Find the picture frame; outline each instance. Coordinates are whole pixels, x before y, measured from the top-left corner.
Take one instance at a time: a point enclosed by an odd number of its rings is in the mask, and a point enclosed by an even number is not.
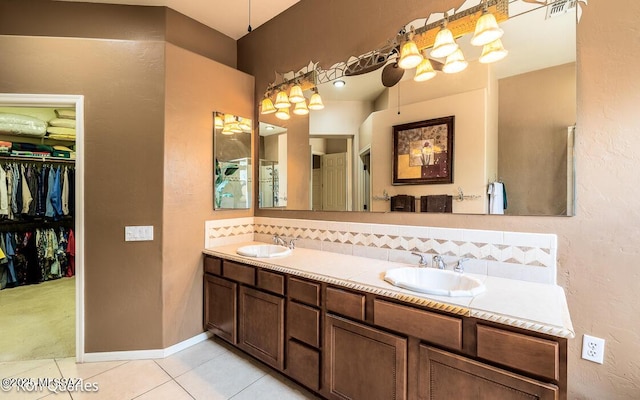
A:
[[[393,185],[453,184],[453,155],[455,116],[448,116],[439,118],[393,126]]]

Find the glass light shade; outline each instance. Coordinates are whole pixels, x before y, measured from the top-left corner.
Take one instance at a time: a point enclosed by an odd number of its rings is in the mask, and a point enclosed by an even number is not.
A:
[[[305,115],[309,114],[309,109],[307,108],[306,101],[301,101],[303,102],[296,103],[296,104],[293,110],[293,113],[297,115]]]
[[[398,62],[398,66],[403,69],[410,69],[414,68],[422,61],[423,57],[418,48],[416,44],[413,40],[409,40],[403,44],[401,50],[400,54],[400,58]]]
[[[251,131],[251,120],[245,119],[241,119],[240,123],[239,121],[239,126],[240,128],[243,132],[247,132]]]
[[[224,126],[221,133],[224,135],[233,135],[234,133],[230,128],[230,124],[228,124]]]
[[[474,34],[470,42],[473,46],[483,46],[496,40],[501,38],[503,36],[504,32],[498,25],[494,15],[490,13],[484,13],[477,21]]]
[[[318,93],[315,93],[311,96],[308,107],[311,110],[321,110],[325,107],[320,96]]]
[[[479,59],[479,62],[484,63],[491,63],[499,61],[506,57],[508,53],[508,51],[504,49],[503,45],[500,39],[498,39],[486,45],[483,48],[482,54]]]
[[[235,120],[235,116],[231,114],[224,114],[224,125],[227,125],[233,123]]]
[[[454,53],[459,47],[455,41],[452,32],[446,28],[442,28],[436,36],[435,42],[433,47],[429,55],[434,58],[444,58]]]
[[[291,107],[291,103],[289,101],[287,93],[284,91],[280,91],[277,95],[276,101],[274,105],[277,109],[287,108]]]
[[[289,120],[290,118],[289,108],[281,108],[276,111],[275,115],[278,119],[285,120]]]
[[[418,65],[416,69],[416,73],[414,77],[414,81],[418,82],[422,82],[431,79],[436,76],[436,72],[433,67],[429,59],[425,57],[422,62]]]
[[[242,133],[242,129],[237,121],[231,123],[229,127],[230,131],[234,133]]]
[[[297,85],[295,85],[290,89],[289,100],[290,102],[296,104],[305,101],[305,100],[301,86]]]
[[[450,74],[457,73],[467,68],[468,62],[466,61],[462,52],[459,48],[452,54],[448,56],[445,63],[443,67],[443,72]]]
[[[224,124],[223,123],[222,117],[221,117],[218,115],[217,114],[214,118],[214,125],[216,129],[218,129],[223,128]]]
[[[276,112],[276,108],[274,107],[273,103],[270,98],[267,97],[262,100],[261,109],[261,114],[265,115],[266,114],[271,114],[275,112]]]

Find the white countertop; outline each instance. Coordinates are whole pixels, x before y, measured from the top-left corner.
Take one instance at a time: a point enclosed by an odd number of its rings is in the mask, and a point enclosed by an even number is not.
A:
[[[412,265],[296,247],[289,256],[272,258],[258,258],[241,256],[235,253],[238,247],[251,244],[264,244],[259,242],[248,242],[209,248],[202,251],[206,254],[303,277],[376,294],[457,314],[491,321],[564,338],[571,338],[575,336],[570,318],[563,288],[556,285],[544,284],[473,274],[468,275],[483,280],[487,291],[474,297],[451,297],[430,295],[399,288],[383,280],[385,271],[392,268],[404,267]]]

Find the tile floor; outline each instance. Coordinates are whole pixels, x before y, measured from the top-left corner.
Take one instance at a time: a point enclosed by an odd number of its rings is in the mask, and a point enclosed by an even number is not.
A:
[[[292,400],[317,398],[311,393],[242,353],[217,339],[212,339],[200,343],[164,359],[76,364],[74,358],[39,360],[0,363],[0,378],[82,378],[85,383],[97,383],[99,390],[95,392],[70,392],[52,393],[46,390],[38,393],[18,392],[14,389],[8,392],[0,391],[0,399],[59,399],[170,400],[218,400],[227,399],[242,400],[265,399]]]

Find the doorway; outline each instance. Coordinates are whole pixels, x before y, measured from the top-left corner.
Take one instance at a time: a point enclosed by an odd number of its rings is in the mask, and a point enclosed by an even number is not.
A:
[[[63,217],[48,219],[35,217],[29,221],[25,218],[9,228],[9,221],[5,219],[4,231],[23,230],[22,237],[34,242],[50,229],[60,245],[56,250],[58,255],[43,270],[40,257],[33,255],[32,261],[37,260],[38,269],[42,270],[41,280],[35,279],[27,280],[31,285],[17,285],[20,281],[12,279],[12,288],[0,290],[0,302],[13,310],[14,314],[9,315],[10,321],[3,321],[3,336],[9,340],[1,343],[0,353],[5,356],[1,361],[17,361],[75,356],[77,362],[82,362],[84,351],[84,152],[84,95],[56,95],[0,94],[0,108],[22,111],[19,115],[40,114],[49,114],[51,118],[44,118],[47,132],[39,138],[14,137],[1,139],[15,149],[14,143],[28,143],[19,151],[4,151],[4,161],[16,165],[21,163],[31,166],[40,173],[46,170],[54,170],[62,176],[73,180],[73,193],[65,197],[74,203],[70,221]],[[60,123],[74,124],[74,138],[68,137],[70,131],[62,130],[59,137],[51,136],[54,118]],[[72,270],[67,263],[63,271],[60,267],[63,257],[73,260]],[[68,244],[70,240],[75,245],[66,247],[68,253],[60,256],[63,240]],[[68,203],[62,205],[64,216],[69,216]],[[20,349],[20,342],[28,342],[28,348]],[[47,329],[46,323],[56,328],[56,332]],[[61,119],[56,110],[63,114],[69,114]],[[34,143],[44,147],[33,147]],[[31,272],[35,270],[31,261]]]

